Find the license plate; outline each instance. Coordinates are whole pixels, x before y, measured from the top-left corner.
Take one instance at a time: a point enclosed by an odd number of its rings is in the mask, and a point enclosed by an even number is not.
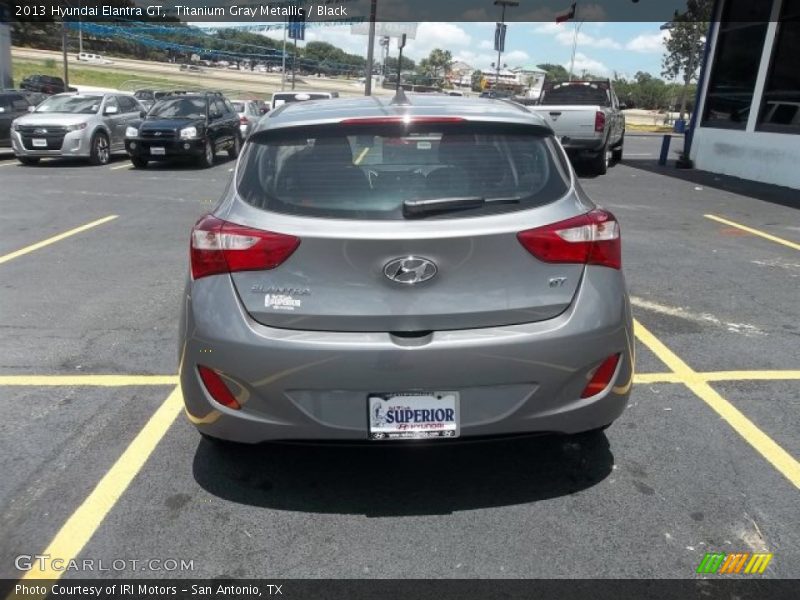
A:
[[[163,147],[151,147],[150,150],[150,154],[153,155],[165,155],[165,148]]]
[[[47,145],[47,140],[43,138],[34,138],[33,137],[32,142],[33,147],[41,147],[46,148],[48,144]]]
[[[369,414],[369,440],[414,439],[451,439],[459,436],[459,392],[441,392],[377,393],[369,394],[367,403]]]

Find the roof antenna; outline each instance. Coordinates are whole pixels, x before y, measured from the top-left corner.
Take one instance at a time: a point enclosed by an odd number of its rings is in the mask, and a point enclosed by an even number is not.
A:
[[[396,94],[390,102],[390,105],[409,105],[411,104],[405,93],[404,89],[401,82],[402,65],[403,53],[403,49],[406,44],[407,35],[403,33],[398,41],[399,54],[398,63],[396,89]]]
[[[401,86],[397,88],[395,96],[392,99],[389,104],[392,105],[411,105],[410,101],[406,95],[403,87]]]

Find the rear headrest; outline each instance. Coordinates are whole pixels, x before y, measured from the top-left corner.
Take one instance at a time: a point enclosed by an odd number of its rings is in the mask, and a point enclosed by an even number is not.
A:
[[[316,139],[310,154],[315,161],[320,161],[322,167],[326,163],[352,165],[353,158],[350,144],[346,137],[324,137]]]

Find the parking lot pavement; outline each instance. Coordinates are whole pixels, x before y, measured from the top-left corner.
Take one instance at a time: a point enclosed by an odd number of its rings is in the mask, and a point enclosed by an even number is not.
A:
[[[216,201],[230,178],[231,162],[220,160],[211,171],[164,167],[135,172],[121,159],[102,169],[54,163],[35,168],[0,165],[2,219],[0,317],[1,457],[4,478],[0,486],[0,577],[17,577],[13,556],[45,552],[59,557],[193,560],[192,572],[122,571],[115,576],[306,577],[692,577],[705,552],[773,552],[765,577],[800,577],[798,416],[800,309],[796,302],[800,267],[800,214],[783,191],[655,165],[661,138],[645,137],[627,142],[628,158],[603,177],[581,179],[590,196],[616,213],[622,224],[624,261],[637,323],[637,379],[627,412],[605,434],[575,438],[545,438],[419,448],[268,445],[220,450],[202,441],[183,415],[175,386],[178,302],[187,266],[189,226]],[[67,232],[112,216],[106,221],[38,246]],[[68,573],[64,576],[106,576],[110,573]],[[61,576],[56,572],[32,571],[29,576]]]

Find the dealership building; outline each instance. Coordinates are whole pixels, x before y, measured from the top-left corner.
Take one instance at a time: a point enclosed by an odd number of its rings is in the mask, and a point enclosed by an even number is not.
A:
[[[707,53],[699,88],[699,99],[690,141],[690,157],[697,169],[800,189],[800,0],[716,0],[707,47]]]

